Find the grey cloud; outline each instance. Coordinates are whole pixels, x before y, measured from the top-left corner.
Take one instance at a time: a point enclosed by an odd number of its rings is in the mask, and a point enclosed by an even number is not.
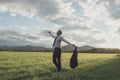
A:
[[[77,42],[81,43],[82,42],[86,43],[87,44],[95,44],[93,45],[101,44],[106,42],[106,39],[105,38],[99,39],[95,39],[93,36],[92,34],[92,36],[90,35],[87,36],[81,35],[70,34],[70,36],[68,33],[68,37],[69,35],[70,37],[71,38]],[[69,36],[68,38],[69,40]]]
[[[88,35],[85,35],[81,34],[80,29],[79,31],[79,27],[78,30],[76,29],[75,31],[73,26],[73,29],[69,29],[66,31],[67,30],[64,31],[63,29],[63,35],[66,39],[70,40],[69,39],[77,43],[76,45],[79,44],[83,43],[87,45],[97,45],[106,43],[107,40],[103,37],[101,38],[96,38],[98,39],[94,38],[94,35],[100,36],[98,35],[102,33],[99,31],[95,31],[95,30],[88,32],[84,30],[84,31],[88,33]],[[72,33],[75,32],[77,33]]]
[[[95,35],[102,32],[99,32],[101,31],[95,30],[93,29],[88,26],[78,17],[69,16],[65,15],[61,17],[53,19],[51,18],[55,17],[55,16],[60,14],[60,5],[58,1],[56,0],[0,0],[0,4],[6,5],[6,6],[8,5],[14,9],[15,8],[16,10],[21,9],[21,11],[23,11],[27,12],[27,14],[31,13],[33,10],[34,9],[38,10],[33,15],[41,17],[49,17],[50,15],[50,22],[54,23],[55,24],[61,25],[62,27],[61,29],[63,30],[63,34],[66,36],[67,36],[71,37],[74,41],[78,41],[82,42],[91,43],[96,42],[96,44],[98,44],[104,42],[103,38],[102,40],[98,40],[94,39],[91,35]],[[35,40],[39,38],[37,37],[27,35],[23,35],[19,34],[20,33],[5,31],[7,32],[2,32],[0,36],[5,35],[4,38],[6,35],[8,39],[21,39],[23,40],[27,38],[28,39]],[[43,35],[46,37],[48,37],[48,33],[47,35],[46,31],[42,31],[38,34]],[[81,31],[86,32],[90,35],[88,36],[84,35],[80,35],[81,33]],[[21,7],[19,8],[17,8],[13,5],[17,5]],[[79,34],[72,33],[73,31],[75,32],[79,32]],[[85,2],[88,0],[80,0]],[[8,9],[10,9],[9,7]]]
[[[15,12],[19,12],[19,14],[22,14],[25,15],[25,14],[23,14],[25,12],[26,13],[27,16],[27,14],[31,14],[33,16],[39,15],[37,16],[42,17],[54,16],[58,15],[60,13],[59,9],[60,11],[60,5],[58,1],[56,0],[34,0],[36,1],[32,0],[0,0],[1,7],[2,6],[6,6],[7,10],[11,12],[11,11],[17,13]],[[32,10],[37,10],[35,12]],[[23,13],[20,13],[22,12],[23,10]]]
[[[75,30],[73,31],[77,30],[80,30],[94,33],[100,33],[100,31],[94,30],[90,27],[85,24],[84,21],[83,22],[80,18],[76,17],[60,17],[62,18],[53,19],[50,21],[54,23],[62,26],[61,29],[65,31]]]
[[[45,31],[47,30],[41,30],[39,34],[35,36],[30,35],[26,34],[23,34],[18,32],[6,30],[5,29],[3,30],[4,29],[0,30],[0,45],[3,45],[16,46],[30,45],[39,46],[44,46],[48,47],[49,45],[49,48],[51,43],[50,43],[48,39],[47,41],[48,36],[48,32]],[[47,38],[43,41],[42,42],[43,39],[41,38]],[[34,42],[37,41],[39,42]]]
[[[39,34],[40,35],[42,35],[46,37],[49,37],[48,30],[41,30]]]
[[[81,30],[83,32],[86,32],[93,35],[95,34],[102,33],[98,30],[92,30],[94,29],[87,26],[83,25],[85,26],[80,25],[82,26],[78,25],[80,26],[76,26],[66,27],[62,27],[61,29],[68,32],[72,31],[76,31],[74,32],[79,31],[81,34]]]
[[[75,25],[75,21],[76,22],[79,22],[77,21],[81,22],[79,18],[75,17],[59,17],[61,18],[51,19],[50,21],[56,24],[61,25],[65,27],[67,26],[65,25],[70,26],[71,26],[72,23],[74,22],[74,24],[72,26]]]
[[[20,33],[12,31],[4,30],[0,30],[0,45],[4,45],[2,44],[7,45],[38,45],[36,44],[31,42],[26,39],[32,40],[35,40],[39,38],[37,37],[28,35],[24,35]]]
[[[39,38],[37,37],[24,34],[26,35],[24,35],[17,32],[5,30],[1,30],[0,33],[0,37],[1,35],[0,39],[1,38],[5,37],[3,38],[9,38],[7,37],[14,39],[25,39],[23,40],[28,39],[34,40]]]
[[[92,3],[98,4],[103,3],[106,7],[108,11],[109,12],[111,17],[114,19],[119,19],[120,17],[120,0],[91,0],[91,4]],[[79,1],[84,2],[85,5],[87,3],[90,2],[89,0],[81,0]]]
[[[104,39],[98,40],[94,39],[89,42],[91,45],[96,45],[101,44],[106,42],[106,40]]]
[[[62,31],[63,29],[63,36],[65,36],[65,38],[70,39],[71,39],[76,42],[80,43],[83,42],[87,44],[88,43],[89,44],[93,44],[94,41],[96,45],[97,44],[101,44],[106,42],[105,38],[100,39],[96,39],[95,40],[94,35],[98,35],[101,34],[101,31],[97,30],[94,28],[90,26],[87,26],[83,21],[76,17],[72,17],[68,18],[64,17],[65,18],[60,18],[52,20],[52,22],[56,23],[57,24],[62,26],[61,29]],[[83,32],[87,35],[82,34]]]
[[[96,4],[98,4],[102,2],[103,3],[104,3],[110,14],[112,18],[117,19],[119,19],[120,17],[120,1],[118,0],[97,0]]]
[[[108,0],[109,4],[110,5],[107,5],[108,10],[110,13],[112,18],[113,17],[115,19],[119,19],[120,17],[120,1],[116,0]],[[119,2],[119,3],[118,4],[118,2]]]
[[[10,39],[0,39],[0,45],[4,45],[13,46],[19,46],[32,45],[38,45],[33,43],[32,43],[28,41],[22,40],[16,39],[18,38],[14,39],[8,38]]]

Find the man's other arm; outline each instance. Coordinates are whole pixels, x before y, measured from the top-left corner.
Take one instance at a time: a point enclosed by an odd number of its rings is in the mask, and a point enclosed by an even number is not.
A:
[[[62,37],[61,36],[61,40],[70,45],[75,46],[75,45],[69,42],[65,39]]]
[[[48,33],[49,33],[51,37],[55,38],[57,36],[53,35],[49,30]]]

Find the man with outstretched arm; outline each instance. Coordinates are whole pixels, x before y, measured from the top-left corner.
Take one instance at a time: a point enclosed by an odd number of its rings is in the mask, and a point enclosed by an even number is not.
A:
[[[61,44],[61,41],[63,41],[70,45],[75,46],[73,47],[77,47],[73,44],[72,44],[66,40],[60,35],[62,35],[62,31],[60,30],[58,30],[56,34],[57,34],[57,36],[53,35],[50,31],[48,33],[54,38],[53,47],[53,62],[57,68],[59,73],[61,70],[61,46],[60,48]]]

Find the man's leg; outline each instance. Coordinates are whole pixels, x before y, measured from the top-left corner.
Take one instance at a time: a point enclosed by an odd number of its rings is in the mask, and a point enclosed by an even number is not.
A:
[[[53,62],[57,68],[59,72],[60,70],[61,72],[61,49],[59,48],[55,48],[53,52]]]
[[[61,49],[59,47],[58,52],[58,71],[61,71]]]
[[[56,50],[57,49],[54,49],[53,54],[53,63],[54,63],[57,68],[58,66],[57,59]]]

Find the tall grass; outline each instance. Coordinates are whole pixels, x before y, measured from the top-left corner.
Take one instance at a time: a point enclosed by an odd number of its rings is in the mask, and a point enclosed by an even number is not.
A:
[[[78,56],[78,58],[79,66],[75,69],[70,69],[69,62],[70,64],[70,58],[72,54],[68,53],[62,53],[62,72],[60,72],[58,73],[56,68],[55,67],[52,62],[52,51],[51,53],[39,52],[0,52],[0,80],[120,80],[120,56],[118,56],[115,54],[84,54],[80,53]]]

